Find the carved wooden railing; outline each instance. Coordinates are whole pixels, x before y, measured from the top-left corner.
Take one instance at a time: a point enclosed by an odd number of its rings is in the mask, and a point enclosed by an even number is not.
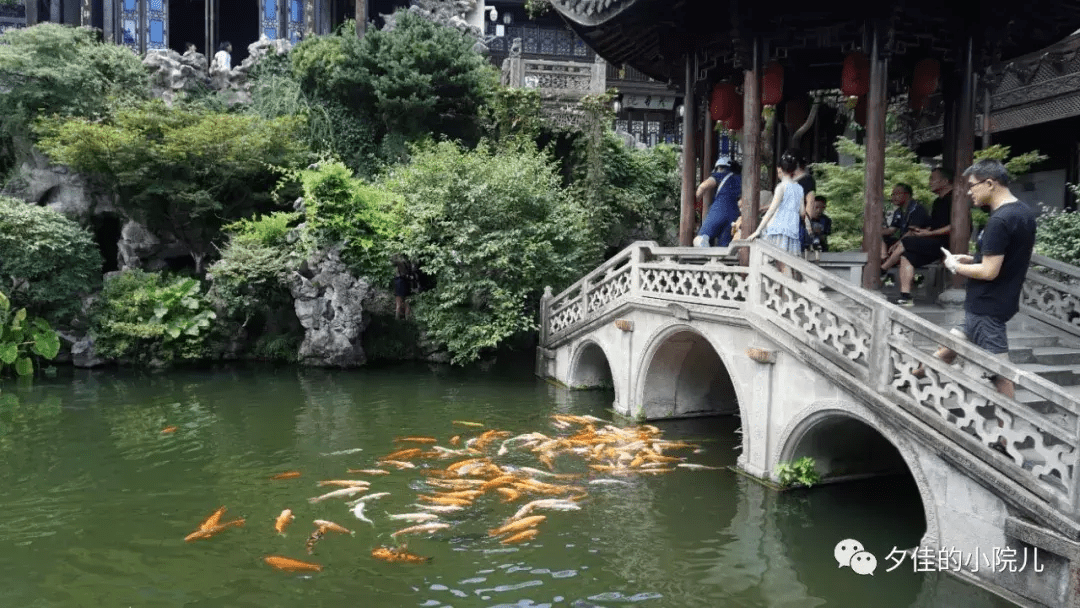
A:
[[[557,296],[546,295],[541,304],[542,346],[549,347],[565,342],[615,308],[631,301],[645,303],[656,299],[740,310],[759,330],[799,344],[811,365],[840,371],[842,383],[855,391],[870,392],[952,441],[969,458],[983,462],[1024,487],[1047,504],[1074,517],[1080,515],[1080,462],[1080,404],[1059,386],[958,339],[941,328],[811,264],[762,242],[750,246],[749,266],[738,266],[734,248],[659,248],[653,243],[635,243]],[[1046,316],[1076,310],[1074,287],[1037,274],[1030,294],[1058,293],[1041,301],[1054,303],[1040,308]],[[1035,397],[1025,404],[999,394],[985,378],[1000,375]],[[959,354],[951,366],[932,356],[934,345],[946,345]],[[798,281],[780,272],[774,264],[782,263],[798,271]],[[1039,258],[1038,264],[1058,272],[1076,272]],[[914,371],[922,366],[923,376],[916,379]]]
[[[1027,315],[1080,337],[1080,269],[1039,255],[1033,255],[1021,296],[1021,310]]]

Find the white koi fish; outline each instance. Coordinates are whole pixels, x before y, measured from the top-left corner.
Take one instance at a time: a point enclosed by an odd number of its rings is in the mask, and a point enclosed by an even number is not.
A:
[[[341,450],[337,451],[328,453],[322,453],[321,456],[327,457],[336,456],[347,455],[363,451],[363,448],[354,448],[352,449]]]
[[[327,499],[352,496],[358,493],[367,491],[367,486],[357,486],[355,487],[346,487],[320,496],[309,498],[309,503],[317,503]]]
[[[367,502],[367,501],[379,499],[391,494],[388,492],[378,492],[376,493],[368,494],[360,497],[357,499],[347,503],[348,506],[352,507],[360,503]]]
[[[388,517],[393,520],[407,521],[417,523],[422,523],[437,520],[439,516],[433,513],[406,513],[402,514],[388,514]]]
[[[364,516],[364,509],[366,505],[366,502],[360,501],[353,507],[352,512],[355,517],[362,521],[366,522],[374,526],[374,522]]]
[[[718,470],[723,468],[721,467],[717,467],[691,463],[678,463],[675,467],[685,468],[695,470]]]
[[[519,509],[507,522],[518,520],[526,516],[535,509],[549,509],[567,511],[581,510],[579,505],[571,501],[564,499],[543,499],[530,502]]]
[[[447,513],[461,510],[465,507],[454,505],[437,505],[414,503],[411,506],[434,513]]]

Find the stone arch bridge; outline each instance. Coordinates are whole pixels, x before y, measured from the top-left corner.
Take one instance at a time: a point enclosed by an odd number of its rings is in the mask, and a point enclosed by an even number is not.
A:
[[[558,295],[544,294],[536,373],[572,388],[612,387],[616,412],[640,420],[731,413],[741,417],[742,449],[737,466],[758,478],[773,478],[777,464],[811,455],[826,481],[909,471],[920,491],[927,526],[919,550],[968,554],[1038,555],[1041,571],[981,568],[977,573],[958,567],[951,571],[1024,605],[1080,608],[1080,470],[1080,405],[1071,390],[954,338],[938,326],[818,267],[763,243],[735,243],[749,250],[748,265],[740,265],[736,248],[663,248],[639,241]],[[1037,257],[1024,288],[1024,318],[1050,332],[1080,334],[1080,272]],[[1015,381],[1019,401],[999,395],[986,378],[997,373]],[[946,344],[961,355],[952,366],[931,357],[934,344]],[[779,272],[776,262],[795,269],[796,280]],[[925,365],[925,378],[915,379],[911,370]]]

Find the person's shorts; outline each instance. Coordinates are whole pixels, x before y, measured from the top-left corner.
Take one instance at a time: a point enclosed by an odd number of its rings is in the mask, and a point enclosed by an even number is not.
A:
[[[1006,327],[1006,323],[998,318],[990,316],[974,314],[967,312],[962,326],[951,328],[950,333],[955,336],[968,341],[1002,359],[1007,360],[1009,351]]]

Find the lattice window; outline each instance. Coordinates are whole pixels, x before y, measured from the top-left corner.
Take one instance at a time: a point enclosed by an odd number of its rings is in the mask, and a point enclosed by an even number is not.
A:
[[[145,47],[147,49],[163,49],[168,48],[168,8],[166,0],[148,0],[148,5],[146,13],[145,31],[147,36]]]
[[[139,42],[142,29],[139,25],[139,12],[136,0],[123,0],[121,8],[121,20],[122,44],[137,52],[141,52]]]
[[[557,33],[557,30],[549,28],[544,28],[539,31],[539,53],[544,54],[551,55],[555,54],[555,41]]]
[[[570,30],[563,29],[558,31],[556,41],[556,47],[555,54],[562,56],[572,56],[574,48],[574,35]]]
[[[631,121],[630,126],[631,127],[630,132],[636,136],[641,141],[644,130],[644,121],[633,120],[635,121]]]
[[[629,127],[628,120],[622,119],[615,121],[615,131],[621,130],[625,132],[629,132]]]
[[[272,40],[278,38],[278,30],[280,26],[277,9],[277,4],[278,0],[261,0],[260,5],[260,20],[262,33]]]
[[[589,56],[589,49],[583,40],[579,37],[575,37],[574,42],[573,55],[577,57],[585,57]]]
[[[522,28],[523,48],[523,53],[537,53],[539,44],[538,43],[539,34],[537,26],[528,26],[528,25]]]
[[[289,9],[287,29],[290,42],[294,44],[298,43],[302,35],[303,29],[303,6],[301,0],[289,0]]]

